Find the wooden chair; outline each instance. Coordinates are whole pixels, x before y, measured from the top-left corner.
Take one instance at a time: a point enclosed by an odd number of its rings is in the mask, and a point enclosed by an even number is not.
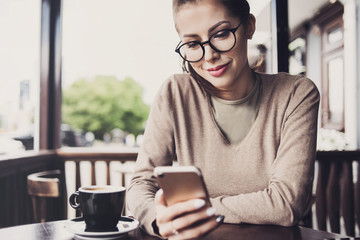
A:
[[[360,227],[360,151],[333,151],[331,152],[318,152],[317,156],[318,168],[318,174],[316,188],[316,199],[315,204],[318,229],[326,231],[330,231],[336,233],[342,233],[351,236],[359,235],[356,232],[356,227]],[[357,169],[353,169],[353,163],[357,162]],[[353,172],[355,172],[356,176],[353,176]]]
[[[28,175],[27,179],[28,187],[28,194],[31,196],[33,209],[34,222],[41,222],[57,220],[66,219],[67,211],[67,202],[65,182],[65,177],[63,173],[59,170],[54,170],[52,171],[47,171],[35,173]]]

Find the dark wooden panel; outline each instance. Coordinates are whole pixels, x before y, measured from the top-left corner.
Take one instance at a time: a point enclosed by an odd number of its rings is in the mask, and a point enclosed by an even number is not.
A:
[[[339,162],[333,162],[331,163],[330,164],[330,169],[328,181],[326,189],[327,210],[327,214],[329,218],[330,226],[331,231],[333,232],[340,233],[340,192],[339,179],[341,168],[341,163]]]
[[[321,230],[326,231],[327,212],[326,207],[327,206],[326,201],[326,191],[327,181],[329,174],[329,167],[330,169],[329,163],[328,163],[324,161],[320,161],[322,162],[318,162],[318,176],[316,190],[316,198],[315,202],[316,208],[316,215],[318,227]]]

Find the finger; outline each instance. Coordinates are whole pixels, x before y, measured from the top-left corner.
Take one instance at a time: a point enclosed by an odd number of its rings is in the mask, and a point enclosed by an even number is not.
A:
[[[202,199],[192,199],[194,200],[190,200],[183,202],[177,203],[168,207],[167,206],[166,212],[165,212],[161,215],[161,219],[158,220],[162,221],[167,222],[172,220],[178,216],[184,214],[184,213],[188,213],[199,210],[200,209],[205,206],[206,202]]]
[[[224,218],[224,216],[214,216],[206,221],[192,228],[184,229],[176,234],[173,235],[169,237],[169,240],[189,239],[195,239],[200,237],[210,232],[215,229],[223,222]]]
[[[164,198],[163,191],[162,189],[159,189],[156,193],[154,198],[155,204],[156,217],[155,218],[156,224],[159,230],[160,235],[164,237],[165,237],[170,233],[166,233],[168,232],[163,230],[166,229],[166,224],[160,220],[162,219],[161,215],[163,215],[166,211],[166,203]]]
[[[205,209],[198,214],[198,210],[200,209],[206,204],[204,200],[200,199],[196,199],[194,200],[190,200],[186,202],[175,204],[169,207],[157,208],[156,220],[159,230],[160,235],[166,237],[173,235],[178,229],[189,226],[192,223],[200,219],[207,218],[215,214],[215,209],[211,208],[209,212]],[[174,218],[179,215],[185,213],[191,212],[192,211],[196,211],[196,213],[192,213],[192,216],[183,220],[180,224],[176,224],[180,227],[174,227]],[[190,223],[186,224],[186,219],[192,219]],[[180,217],[181,218],[189,214],[186,214]]]
[[[192,225],[196,223],[196,224],[200,224],[201,221],[204,221],[210,218],[215,215],[216,209],[214,208],[208,208],[192,213],[190,213],[180,217],[173,220],[167,224],[162,226],[163,234],[165,234],[165,236],[170,236],[179,231],[182,229],[194,227]]]
[[[185,228],[190,226],[198,222],[203,221],[215,215],[216,211],[216,209],[212,207],[205,209],[191,213],[185,215],[181,217],[177,218],[172,221],[172,227],[177,230]]]
[[[172,221],[170,221],[165,223],[164,223],[160,225],[159,230],[160,235],[164,237],[169,237],[173,235],[178,234],[177,228],[176,230],[174,227]]]
[[[164,196],[163,191],[164,190],[160,189],[156,192],[155,197],[155,203],[158,205],[162,205],[166,206],[166,202]]]

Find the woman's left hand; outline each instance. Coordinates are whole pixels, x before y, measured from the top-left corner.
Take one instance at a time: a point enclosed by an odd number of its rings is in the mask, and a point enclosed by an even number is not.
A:
[[[162,189],[160,189],[156,194],[155,198],[156,212],[156,222],[160,235],[171,240],[182,239],[195,239],[211,231],[224,221],[224,216],[215,216],[215,209],[211,207],[209,208],[205,207],[205,201],[201,199],[194,199],[168,206],[166,204]]]

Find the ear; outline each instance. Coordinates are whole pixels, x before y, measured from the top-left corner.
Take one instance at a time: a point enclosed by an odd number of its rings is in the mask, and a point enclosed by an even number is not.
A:
[[[252,39],[254,33],[256,28],[256,19],[254,15],[252,14],[250,14],[248,18],[248,20],[246,26],[246,35],[247,39]]]

